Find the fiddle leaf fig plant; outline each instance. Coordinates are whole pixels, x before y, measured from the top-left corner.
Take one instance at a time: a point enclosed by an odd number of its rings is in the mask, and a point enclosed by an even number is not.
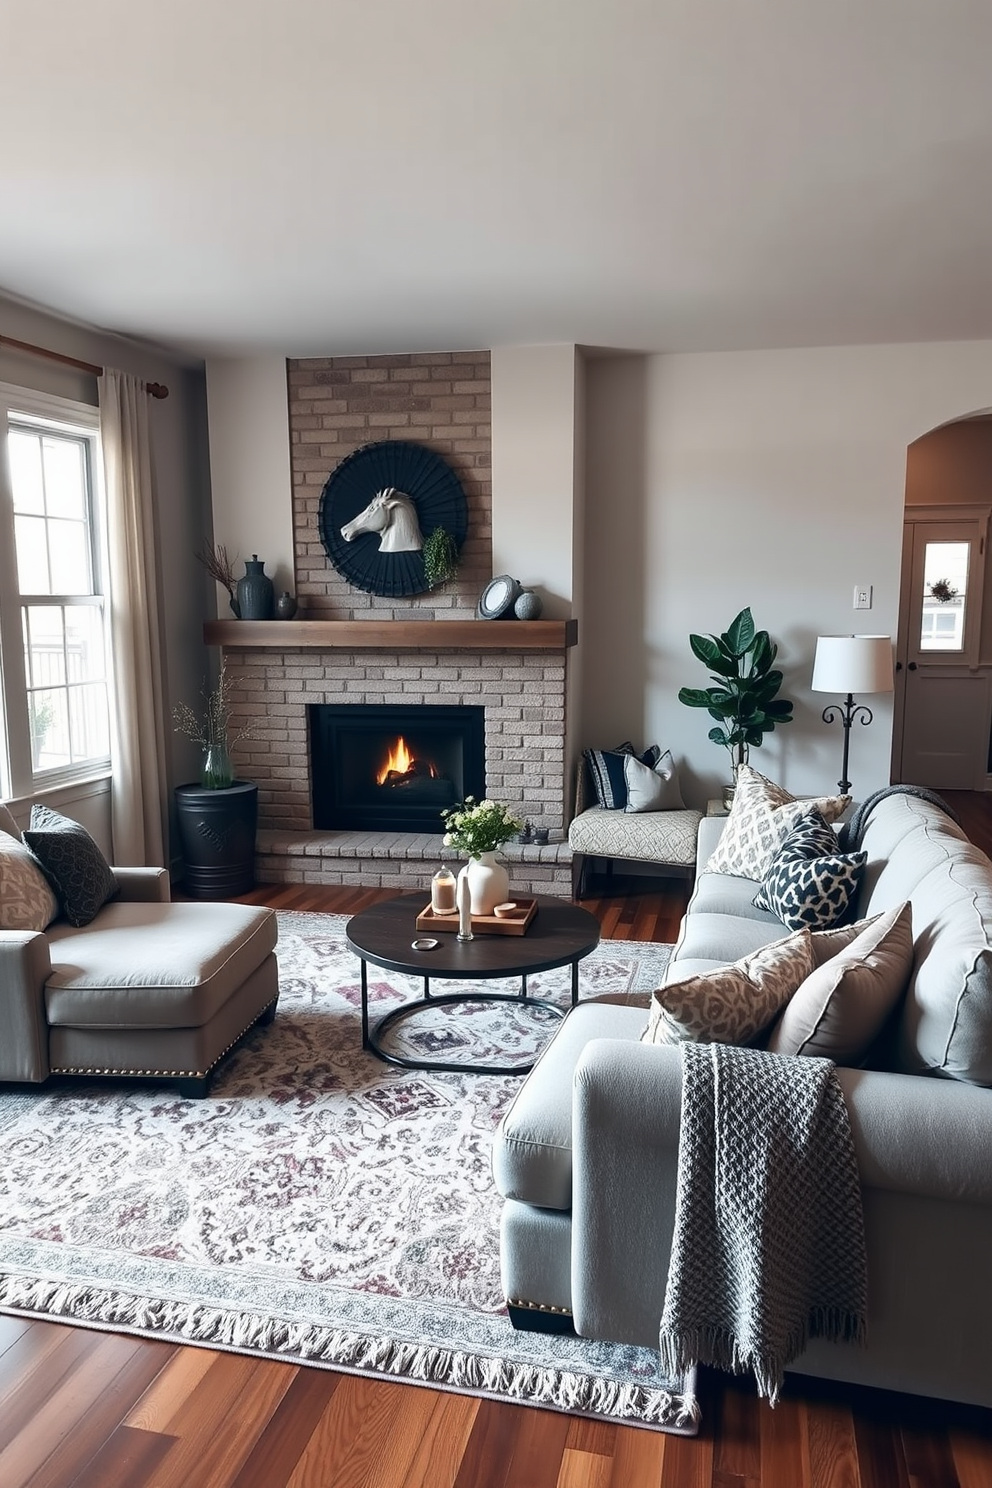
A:
[[[689,643],[694,655],[709,669],[713,686],[706,688],[681,687],[678,698],[686,706],[706,709],[718,724],[707,733],[710,740],[729,749],[735,774],[737,768],[748,761],[750,748],[760,746],[765,735],[793,718],[793,703],[776,697],[784,679],[782,672],[772,667],[778,650],[766,630],[756,630],[749,606],[736,616],[726,631],[718,636],[690,634]]]

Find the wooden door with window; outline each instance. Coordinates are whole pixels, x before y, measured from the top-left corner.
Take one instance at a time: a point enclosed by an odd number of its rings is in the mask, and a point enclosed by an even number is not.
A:
[[[989,668],[979,662],[989,510],[973,508],[908,508],[904,532],[899,632],[897,640],[893,762],[893,780],[941,789],[984,789],[988,769],[990,726]]]

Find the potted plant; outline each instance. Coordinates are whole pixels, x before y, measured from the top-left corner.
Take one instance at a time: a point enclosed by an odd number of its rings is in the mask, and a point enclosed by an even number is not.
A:
[[[202,754],[199,783],[177,786],[175,794],[179,830],[185,862],[185,882],[190,893],[197,898],[222,899],[246,892],[253,886],[257,809],[257,785],[235,778],[230,750],[238,741],[251,735],[250,723],[232,730],[229,678],[223,665],[214,690],[203,693],[205,708],[200,717],[187,704],[179,703],[173,711],[174,729],[199,744]]]
[[[458,548],[454,538],[443,526],[436,526],[424,542],[422,552],[426,580],[429,590],[434,589],[456,574],[459,560]]]
[[[778,650],[766,630],[756,630],[749,606],[736,616],[726,632],[719,635],[690,634],[689,641],[694,655],[710,669],[712,686],[708,688],[681,688],[677,697],[686,706],[706,709],[718,724],[708,732],[708,738],[730,751],[734,779],[740,765],[748,762],[750,748],[760,746],[765,735],[793,718],[793,703],[776,697],[784,679],[782,673],[772,667]]]

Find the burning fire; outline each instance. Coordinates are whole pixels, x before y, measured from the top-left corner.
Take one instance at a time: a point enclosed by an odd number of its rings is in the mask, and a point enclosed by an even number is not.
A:
[[[411,772],[416,762],[403,737],[401,735],[390,747],[386,760],[376,777],[377,784],[383,785],[391,775],[405,776]],[[437,778],[437,773],[432,763],[418,773],[428,773],[431,778]]]

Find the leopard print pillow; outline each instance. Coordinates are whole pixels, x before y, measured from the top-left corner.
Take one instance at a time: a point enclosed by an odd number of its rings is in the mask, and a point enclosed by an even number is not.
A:
[[[769,1025],[812,971],[815,963],[810,930],[805,929],[773,942],[734,963],[667,984],[652,993],[648,1026],[641,1038],[647,1043],[673,1043],[688,1041],[746,1044]]]

